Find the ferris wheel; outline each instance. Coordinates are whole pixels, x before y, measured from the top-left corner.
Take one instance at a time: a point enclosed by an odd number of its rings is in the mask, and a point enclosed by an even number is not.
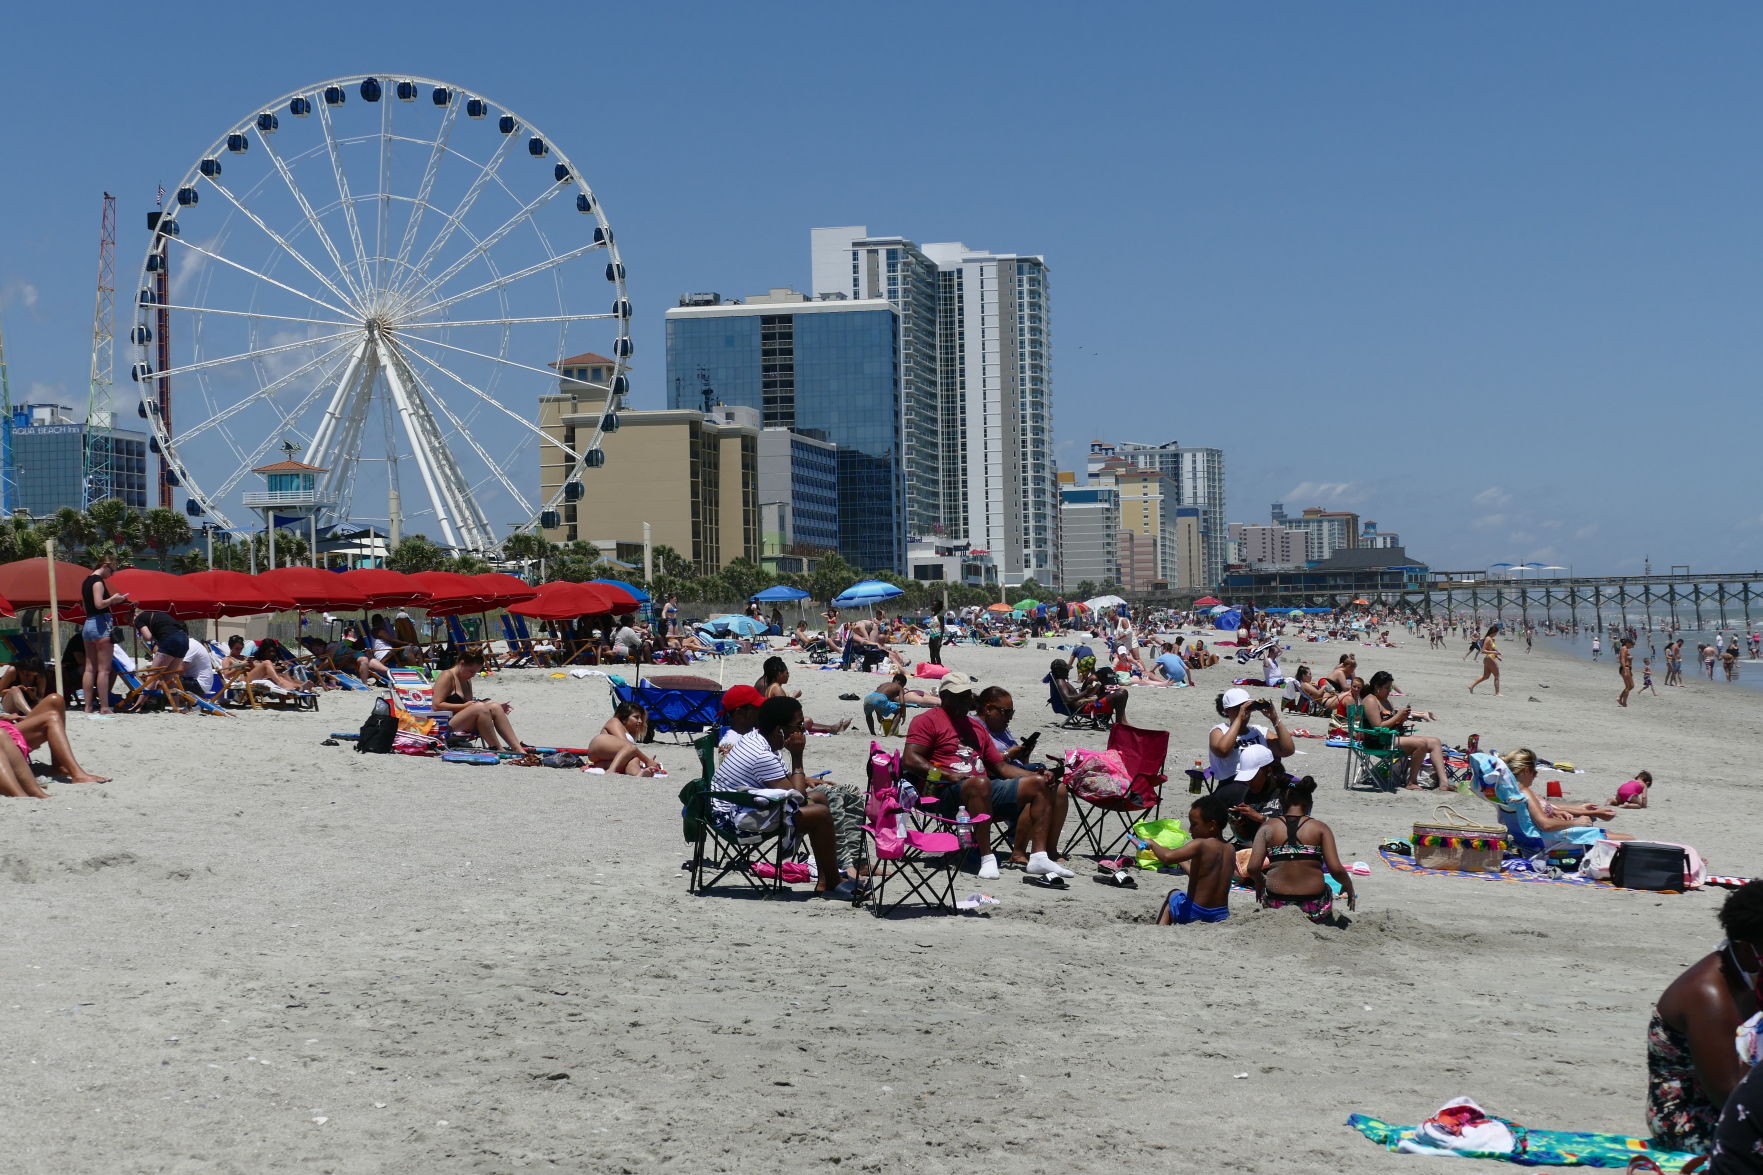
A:
[[[585,178],[554,141],[507,108],[447,82],[385,74],[334,79],[284,95],[227,129],[193,164],[153,218],[135,300],[133,376],[167,487],[185,495],[187,513],[229,528],[266,503],[252,472],[291,452],[314,471],[313,509],[322,522],[385,520],[408,533],[424,529],[449,546],[480,553],[496,550],[507,526],[554,525],[559,504],[581,497],[583,470],[602,464],[601,436],[617,427],[631,348],[625,273],[609,223]]]

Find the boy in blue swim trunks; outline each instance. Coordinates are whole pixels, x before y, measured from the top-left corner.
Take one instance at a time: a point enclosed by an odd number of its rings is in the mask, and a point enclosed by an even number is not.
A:
[[[896,673],[889,682],[879,685],[876,690],[863,698],[863,713],[871,736],[877,734],[876,723],[878,719],[885,721],[899,714],[908,706],[933,707],[939,704],[932,695],[907,688],[907,676],[903,673]]]
[[[1160,908],[1158,925],[1187,924],[1197,922],[1222,922],[1228,918],[1228,896],[1235,865],[1235,851],[1222,835],[1228,816],[1215,796],[1205,796],[1195,801],[1188,814],[1192,838],[1178,849],[1168,849],[1153,843],[1142,842],[1164,865],[1181,864],[1188,876],[1188,889],[1171,891]]]

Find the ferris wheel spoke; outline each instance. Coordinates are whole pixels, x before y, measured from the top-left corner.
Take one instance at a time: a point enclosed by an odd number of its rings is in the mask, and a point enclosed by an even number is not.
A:
[[[570,185],[556,181],[544,192],[526,205],[492,232],[480,239],[463,255],[405,300],[407,304],[424,294],[441,288],[453,277],[522,224],[530,222],[533,216],[559,193]]]
[[[517,136],[506,135],[489,162],[484,165],[453,211],[446,216],[444,225],[425,249],[412,271],[412,276],[400,284],[400,292],[407,294],[416,281],[420,281],[458,226],[506,160]]]
[[[560,373],[555,369],[540,369],[502,357],[457,346],[436,339],[423,337],[405,337],[402,341],[441,348],[478,359],[503,365],[519,371],[541,375],[551,380],[558,379]]]
[[[214,307],[166,304],[164,310],[186,312],[196,315],[212,315],[341,327],[360,329],[360,323],[341,320],[270,314],[253,311],[226,310]]]
[[[225,499],[239,483],[280,441],[289,425],[315,403],[324,390],[325,384],[321,381],[287,412],[281,415],[275,426],[264,430],[264,435],[250,455],[241,464],[217,489],[211,499]]]
[[[259,142],[276,168],[288,190],[300,208],[305,219],[322,245],[342,280],[353,292],[355,300],[359,300],[363,294],[361,287],[357,285],[335,244],[301,188],[294,180],[291,170],[274,148],[269,135],[259,135]]]
[[[332,164],[334,177],[356,259],[359,278],[365,290],[368,281],[368,264],[358,219],[338,149],[338,144],[330,116],[328,103],[321,101],[316,107],[324,133],[328,153]]]
[[[276,244],[286,252],[340,301],[346,304],[350,301],[350,295],[346,294],[327,278],[307,257],[267,224],[232,192],[217,180],[210,179],[210,185],[224,197]]]
[[[168,237],[164,239],[175,241],[187,249],[238,270],[246,274],[324,308],[347,319],[353,317],[352,312],[338,307],[313,295],[270,277],[258,271],[213,251],[178,237]]]
[[[524,514],[532,514],[532,508],[525,496],[504,472],[501,466],[488,453],[465,423],[449,408],[445,400],[434,391],[409,364],[405,364],[405,372],[424,392],[428,400],[452,425],[456,433],[473,451],[489,472],[511,496]]]
[[[389,97],[381,102],[381,124],[378,187],[376,195],[376,239],[374,256],[375,276],[375,286],[381,286],[384,280],[384,263],[386,255],[386,225],[389,208],[388,184],[390,164],[389,156],[392,142],[392,112],[394,103]]]
[[[376,341],[388,388],[411,445],[411,451],[449,544],[483,551],[494,545],[494,535],[453,456],[421,390],[401,351],[387,338]]]
[[[240,400],[193,426],[178,431],[177,440],[181,444],[237,415],[254,404],[269,397],[313,369],[324,366],[335,357],[348,348],[349,344],[345,342],[310,360]]]
[[[441,126],[432,145],[432,149],[405,225],[397,259],[398,265],[396,272],[402,274],[415,242],[435,181],[439,174],[441,162],[447,157],[447,147],[463,101],[455,100],[448,103]]]
[[[352,500],[366,419],[373,402],[372,389],[377,376],[377,353],[365,338],[361,349],[339,383],[319,432],[323,435],[323,448],[315,438],[313,451],[320,455],[313,460],[327,468],[320,481],[323,498],[336,502],[338,517],[346,517]],[[327,431],[335,423],[336,429]]]
[[[512,411],[495,398],[436,360],[413,350],[405,349],[402,353],[421,362],[444,375],[461,387],[537,436],[542,443],[548,443],[568,454],[573,461],[581,461],[581,453],[553,437],[531,421]]]
[[[154,380],[162,380],[196,371],[208,369],[245,360],[255,359],[356,336],[360,333],[358,328],[326,335],[313,337],[273,346],[196,362],[151,373]]]
[[[555,323],[565,323],[613,319],[615,315],[603,312],[590,314],[567,314],[543,316],[526,316],[491,319],[460,320],[405,321],[399,323],[397,329],[401,331],[412,329],[443,329],[455,327],[494,326],[510,326]]]
[[[433,313],[464,300],[503,288],[516,282],[558,266],[592,251],[606,247],[603,242],[591,242],[532,264],[525,268],[499,277],[493,280],[420,308],[419,313],[426,314]]]

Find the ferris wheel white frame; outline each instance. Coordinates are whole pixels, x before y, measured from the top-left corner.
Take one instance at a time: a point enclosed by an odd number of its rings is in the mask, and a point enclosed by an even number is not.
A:
[[[131,343],[136,351],[131,373],[142,389],[141,413],[191,513],[233,527],[222,505],[241,480],[329,392],[304,458],[322,469],[318,496],[346,518],[370,415],[379,403],[392,455],[387,460],[390,493],[398,494],[395,428],[402,430],[446,545],[481,553],[495,551],[501,543],[447,440],[449,434],[470,449],[525,516],[515,530],[531,530],[563,502],[580,496],[583,471],[603,464],[602,436],[615,428],[628,384],[630,306],[622,259],[604,211],[579,169],[536,126],[502,104],[450,83],[410,75],[364,73],[303,86],[257,108],[217,138],[173,189],[143,257]],[[586,443],[567,444],[472,381],[472,364],[557,380],[563,375],[508,358],[510,330],[518,325],[560,324],[560,342],[570,323],[611,321],[611,372],[602,406]],[[251,308],[166,304],[157,297],[155,260],[162,248],[189,250],[310,305],[306,315],[260,313]],[[550,497],[535,507],[441,394],[439,385],[493,408],[567,456],[568,470]],[[287,323],[306,328],[308,337],[154,369],[155,329],[162,314],[250,318],[253,344],[257,323]],[[194,426],[174,430],[161,417],[157,392],[162,383],[238,362],[257,368],[272,355],[300,362],[234,403],[215,409]],[[550,273],[562,300],[558,268],[602,249],[606,255],[605,277],[614,291],[610,311],[510,316],[507,287]],[[215,193],[299,269],[283,280],[225,254],[224,245],[185,240],[181,218],[195,219],[203,192]],[[260,402],[281,418],[237,469],[216,484],[201,486],[178,449]],[[444,110],[433,138],[397,139],[431,148],[414,195],[387,190],[395,105],[424,100]],[[267,156],[302,218],[281,233],[253,210],[250,200],[270,178],[241,193],[226,185],[222,161],[250,150],[253,142]],[[352,97],[379,104],[379,172],[372,195],[353,193],[338,149],[372,140],[375,134],[339,137],[331,113]],[[567,189],[575,191],[577,210],[593,218],[591,240],[555,249],[534,215]],[[502,140],[487,163],[465,155],[449,145],[460,122],[492,119]],[[494,247],[523,227],[536,232],[545,256],[508,274],[495,266]],[[501,172],[517,154],[551,165],[551,183],[524,204]],[[480,169],[451,210],[429,203],[440,168],[450,157]],[[497,185],[521,207],[481,236],[463,223],[480,197]],[[316,118],[324,141],[285,157],[273,143],[281,117]],[[323,150],[328,156],[337,193],[313,199],[289,166]],[[497,354],[459,346],[424,332],[467,327],[502,328]],[[493,296],[502,316],[445,317],[450,307]],[[311,388],[285,413],[274,397],[316,371]],[[448,286],[482,262],[493,275],[456,291]],[[325,215],[339,212],[348,232],[340,244],[326,228]],[[413,262],[421,227],[433,216],[441,225]],[[471,246],[443,265],[443,249],[460,232]],[[408,204],[401,235],[387,221],[392,202]],[[287,239],[307,233],[323,255],[310,256]],[[371,251],[360,211],[370,203],[374,219]]]

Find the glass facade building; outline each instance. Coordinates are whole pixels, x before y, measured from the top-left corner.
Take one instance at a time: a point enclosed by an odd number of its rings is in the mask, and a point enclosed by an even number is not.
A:
[[[790,466],[792,511],[790,532],[792,542],[836,550],[839,546],[840,522],[838,509],[839,493],[838,450],[805,442],[792,433]]]
[[[64,506],[85,508],[85,462],[88,437],[86,428],[79,424],[50,424],[12,428],[12,450],[16,495],[13,505],[35,517],[47,517]],[[97,441],[101,444],[106,436],[111,447],[112,484],[105,496],[114,497],[139,510],[148,507],[148,444],[143,434],[122,430],[107,430]]]
[[[850,562],[867,571],[904,569],[906,532],[900,320],[892,305],[876,301],[810,301],[801,295],[781,292],[741,304],[678,307],[667,312],[667,384],[671,408],[704,409],[718,403],[759,408],[764,426],[821,435],[836,445],[838,516],[836,549]]]

